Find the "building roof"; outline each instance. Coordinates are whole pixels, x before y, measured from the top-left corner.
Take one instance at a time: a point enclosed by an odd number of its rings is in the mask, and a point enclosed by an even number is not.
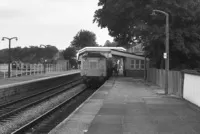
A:
[[[79,50],[78,53],[80,54],[86,51],[94,51],[103,52],[106,51],[104,52],[111,51],[111,49],[115,50],[126,51],[126,49],[122,47],[84,47],[84,48]]]
[[[112,49],[111,52],[112,55],[117,55],[118,56],[131,58],[143,60],[146,58],[143,56],[141,56],[136,54],[123,51],[116,50]],[[148,58],[145,59],[150,60]]]
[[[132,53],[127,52],[125,48],[121,47],[86,47],[78,51],[77,58],[79,58],[79,56],[87,52],[94,52],[92,53],[96,52],[100,52],[98,53],[104,52],[111,53],[109,54],[123,57],[133,58],[136,59],[145,60],[145,57],[143,56]],[[146,60],[149,60],[147,57]]]
[[[81,49],[80,49],[77,54],[77,58],[82,54],[86,52],[111,52],[111,50],[117,50],[122,51],[126,51],[126,49],[122,47],[85,47]]]

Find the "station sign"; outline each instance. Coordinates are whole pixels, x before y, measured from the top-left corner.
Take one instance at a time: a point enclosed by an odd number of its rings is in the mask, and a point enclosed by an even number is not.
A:
[[[163,58],[166,59],[167,59],[167,53],[165,53],[167,52],[163,53]]]

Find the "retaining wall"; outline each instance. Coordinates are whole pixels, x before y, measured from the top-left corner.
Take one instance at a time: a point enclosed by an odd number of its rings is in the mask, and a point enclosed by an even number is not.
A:
[[[200,73],[197,74],[197,73],[184,72],[184,78],[183,93],[183,98],[198,106],[199,108],[200,106]]]
[[[3,100],[7,100],[9,97],[14,96],[20,95],[21,96],[25,96],[28,94],[26,93],[37,92],[41,92],[41,90],[45,90],[46,89],[60,84],[64,82],[70,81],[79,77],[80,75],[80,73],[73,73],[71,74],[61,75],[50,77],[41,78],[33,80],[21,82],[19,83],[11,84],[3,86],[0,87],[0,99]]]

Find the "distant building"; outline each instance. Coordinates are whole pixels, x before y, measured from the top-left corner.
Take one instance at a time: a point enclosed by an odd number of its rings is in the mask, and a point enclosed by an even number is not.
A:
[[[63,55],[62,51],[58,51],[53,58],[55,62],[55,64],[58,64],[62,66],[62,70],[66,70],[70,69],[70,65],[68,60],[65,60]]]

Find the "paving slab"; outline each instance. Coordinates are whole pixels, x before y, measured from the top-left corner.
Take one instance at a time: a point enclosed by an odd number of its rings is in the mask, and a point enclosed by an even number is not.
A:
[[[72,134],[200,134],[200,112],[193,108],[189,106],[187,102],[179,98],[175,98],[170,96],[165,96],[157,94],[149,87],[144,84],[141,80],[135,80],[131,78],[123,77],[119,77],[117,78],[113,78],[107,81],[100,89],[75,111],[70,116],[54,129],[49,134],[65,134],[63,133]],[[80,119],[85,119],[84,122]],[[77,119],[76,117],[80,117]],[[86,117],[88,120],[86,121]]]

